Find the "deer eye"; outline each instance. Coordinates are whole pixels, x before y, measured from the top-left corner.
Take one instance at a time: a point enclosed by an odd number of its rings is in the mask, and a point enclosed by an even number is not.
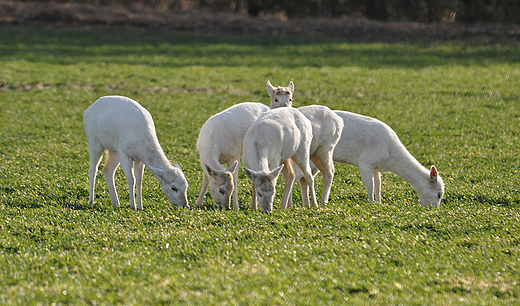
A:
[[[174,192],[178,192],[178,190],[175,186],[171,186],[171,190]]]
[[[279,102],[279,100],[277,99],[275,99],[275,102]]]
[[[263,197],[263,195],[262,194],[258,192],[258,197]]]
[[[221,194],[225,194],[225,190],[222,188],[220,188],[219,191]]]
[[[438,197],[440,200],[442,196],[441,193],[438,193]]]
[[[290,102],[294,101],[292,100],[294,99],[289,99]]]

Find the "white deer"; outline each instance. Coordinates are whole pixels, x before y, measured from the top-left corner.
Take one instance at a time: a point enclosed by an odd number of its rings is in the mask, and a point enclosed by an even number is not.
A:
[[[181,169],[177,163],[172,166],[166,157],[158,141],[153,120],[149,112],[138,103],[130,98],[118,96],[107,96],[99,99],[90,106],[84,113],[84,127],[88,139],[90,158],[89,181],[89,203],[94,204],[94,187],[98,166],[105,150],[108,152],[103,172],[109,191],[114,209],[120,205],[114,182],[114,173],[120,163],[128,181],[130,197],[130,208],[142,210],[142,182],[145,164],[159,181],[168,200],[174,205],[180,207],[189,207],[187,200],[187,181]],[[134,190],[137,186],[137,202],[135,199]]]
[[[269,110],[269,107],[261,103],[248,102],[244,102],[235,105],[209,118],[202,127],[197,142],[197,148],[200,158],[200,162],[204,172],[202,186],[197,205],[203,204],[204,197],[209,186],[211,196],[219,208],[230,210],[230,200],[232,192],[233,194],[233,209],[239,209],[237,185],[238,175],[238,170],[237,166],[242,155],[244,137],[248,129],[262,113]],[[223,162],[227,164],[227,169],[222,166]]]
[[[294,83],[291,81],[287,87],[273,87],[268,80],[266,87],[271,99],[270,107],[273,109],[280,107],[290,107],[292,106],[294,90]]]
[[[297,108],[302,114],[312,122],[312,134],[313,136],[310,149],[311,167],[315,165],[319,169],[323,176],[323,191],[321,201],[322,206],[327,204],[333,181],[334,173],[333,153],[342,133],[344,124],[342,118],[325,106],[314,105]]]
[[[386,124],[376,119],[369,117],[345,111],[333,111],[343,119],[344,125],[341,137],[334,150],[333,161],[351,164],[359,168],[362,179],[367,191],[370,202],[376,201],[381,202],[381,172],[392,172],[410,183],[418,194],[420,202],[423,207],[433,207],[438,208],[444,193],[444,184],[435,166],[431,166],[430,170],[424,167],[412,156],[399,139],[396,133]],[[301,173],[297,173],[297,177],[302,175]],[[314,168],[313,173],[318,172]]]
[[[251,210],[257,210],[257,197],[259,206],[263,212],[272,212],[276,183],[279,174],[282,170],[285,182],[284,191],[281,204],[282,209],[286,208],[291,193],[294,180],[294,174],[291,164],[291,159],[300,169],[304,176],[300,181],[303,202],[304,206],[309,206],[309,187],[313,206],[317,208],[314,186],[314,181],[309,162],[312,137],[312,124],[300,111],[292,108],[284,107],[271,110],[262,114],[247,132],[244,140],[243,155],[242,160],[245,165],[244,170],[246,174],[252,181],[252,193]]]
[[[333,150],[340,138],[341,133],[343,129],[343,120],[328,108],[324,106],[313,105],[297,108],[312,122],[312,130],[313,138],[310,151],[311,159],[322,173],[323,177],[323,191],[321,201],[321,205],[327,204],[334,176]],[[282,107],[292,107],[294,88],[294,83],[291,81],[288,87],[273,87],[269,81],[267,83],[267,90],[271,98],[271,109]],[[292,203],[292,196],[288,203]]]

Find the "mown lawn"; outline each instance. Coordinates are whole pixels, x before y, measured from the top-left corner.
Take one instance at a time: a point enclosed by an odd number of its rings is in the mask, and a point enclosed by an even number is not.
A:
[[[520,43],[498,44],[472,42],[361,43],[286,37],[236,37],[175,34],[104,28],[85,30],[46,29],[0,26],[0,304],[140,304],[336,305],[340,304],[411,305],[508,305],[520,303],[520,177],[520,85]],[[196,201],[203,176],[195,146],[200,128],[208,117],[240,101],[270,102],[264,85],[268,79],[276,86],[295,81],[295,106],[319,104],[376,117],[392,126],[412,154],[425,166],[436,165],[446,185],[446,193],[440,209],[423,209],[413,188],[394,174],[383,174],[383,203],[369,204],[357,168],[338,163],[329,206],[317,209],[301,208],[299,191],[294,192],[296,208],[264,214],[247,210],[250,199],[249,181],[241,171],[239,182],[240,211],[217,211],[208,193],[204,207],[185,210],[171,208],[152,173],[145,171],[143,212],[130,210],[126,181],[120,169],[116,180],[123,207],[113,210],[101,172],[96,187],[97,205],[88,207],[88,151],[82,123],[83,111],[101,95],[126,95],[140,102],[154,116],[158,137],[169,160],[180,163],[190,185],[188,196],[191,205]],[[279,207],[282,179],[274,207]],[[316,189],[321,192],[319,177]]]

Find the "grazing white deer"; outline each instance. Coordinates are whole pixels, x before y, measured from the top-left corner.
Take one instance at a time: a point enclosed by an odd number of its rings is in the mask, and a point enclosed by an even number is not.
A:
[[[153,120],[149,112],[138,103],[130,98],[119,96],[107,96],[99,99],[90,106],[84,113],[84,127],[88,139],[90,158],[89,181],[89,203],[94,204],[94,187],[98,167],[104,151],[108,152],[103,172],[110,194],[114,209],[120,205],[114,182],[114,175],[116,169],[120,163],[128,181],[130,197],[130,208],[142,210],[142,182],[144,167],[148,167],[158,180],[168,200],[175,206],[189,208],[187,200],[187,181],[181,169],[177,163],[172,166],[166,157],[158,141]],[[135,185],[137,189],[137,201],[135,200],[134,191]]]
[[[261,114],[269,110],[269,107],[261,103],[248,102],[244,102],[235,105],[209,118],[202,127],[197,142],[197,148],[200,158],[200,162],[204,172],[202,186],[197,205],[201,205],[209,185],[210,192],[213,199],[219,208],[230,210],[230,195],[233,193],[233,209],[239,209],[237,185],[238,175],[238,168],[237,166],[242,155],[243,142],[246,132]],[[227,164],[227,169],[222,166],[223,162]]]
[[[291,164],[292,159],[303,173],[303,177],[300,181],[304,206],[309,206],[309,186],[313,206],[317,207],[314,188],[314,181],[309,162],[312,137],[312,124],[300,111],[292,108],[284,107],[271,110],[262,114],[250,128],[245,135],[242,161],[245,165],[244,170],[246,174],[252,181],[252,193],[251,210],[257,210],[257,197],[259,205],[263,212],[272,212],[276,183],[279,174],[281,170],[285,181],[284,192],[280,208],[285,209],[292,190],[294,175]]]
[[[292,106],[294,90],[294,83],[291,81],[287,87],[273,87],[268,80],[266,87],[271,99],[270,107],[273,109],[280,107],[290,107]]]
[[[444,193],[444,184],[435,166],[431,166],[430,170],[424,167],[412,156],[399,139],[396,133],[387,125],[377,119],[345,111],[333,111],[343,119],[344,125],[341,137],[334,150],[333,161],[355,165],[360,169],[362,179],[367,191],[370,202],[376,201],[381,202],[381,178],[380,173],[389,171],[394,173],[411,184],[418,194],[420,202],[423,207],[433,207],[438,208]],[[302,173],[297,173],[297,177],[301,177]]]

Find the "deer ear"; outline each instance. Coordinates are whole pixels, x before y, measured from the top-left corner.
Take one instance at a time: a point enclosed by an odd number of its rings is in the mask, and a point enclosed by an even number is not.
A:
[[[178,163],[176,162],[174,162],[173,166],[181,170],[182,170],[182,169]]]
[[[147,167],[152,173],[153,174],[158,178],[163,179],[161,180],[165,181],[166,173],[166,171],[162,169],[156,168],[151,166],[147,166]]]
[[[272,96],[274,93],[275,88],[271,85],[270,81],[268,79],[266,86],[266,88],[270,96]]]
[[[232,173],[236,171],[238,165],[238,161],[235,161],[231,166],[226,169],[228,171]]]
[[[294,84],[291,80],[290,83],[288,86],[288,87],[290,90],[290,91],[294,93]]]
[[[204,164],[204,168],[205,167],[207,172],[209,176],[214,176],[215,172],[215,170],[213,168],[206,164]]]
[[[280,166],[276,168],[270,173],[269,174],[270,179],[273,180],[277,178],[280,172],[284,167],[283,163],[281,166],[280,164]]]
[[[252,180],[253,180],[253,174],[252,170],[249,169],[245,167],[242,168],[248,177],[249,178]]]
[[[437,182],[438,173],[436,167],[432,165],[430,171],[430,182],[434,183]]]

